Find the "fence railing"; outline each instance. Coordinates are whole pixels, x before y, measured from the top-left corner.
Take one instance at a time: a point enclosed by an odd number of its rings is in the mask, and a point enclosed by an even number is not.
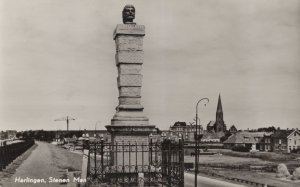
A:
[[[169,140],[165,140],[162,142],[158,142],[152,143],[152,140],[148,144],[136,142],[119,142],[114,144],[106,143],[103,140],[99,142],[90,142],[88,147],[89,151],[88,156],[88,168],[87,177],[89,182],[94,183],[101,183],[112,184],[122,186],[137,186],[142,178],[144,186],[159,186],[159,185],[183,187],[184,185],[184,158],[183,141],[175,142]]]
[[[15,159],[20,155],[23,153],[33,145],[34,145],[34,140],[25,140],[25,141],[12,144],[0,147],[0,171],[1,171],[6,168],[7,164],[8,165]]]

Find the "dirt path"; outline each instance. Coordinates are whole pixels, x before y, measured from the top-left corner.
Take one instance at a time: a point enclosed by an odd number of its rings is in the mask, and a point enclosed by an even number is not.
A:
[[[39,186],[44,187],[51,186],[67,186],[61,184],[58,182],[50,183],[49,177],[52,177],[58,179],[66,173],[66,169],[69,169],[69,171],[77,171],[81,170],[82,156],[78,154],[72,153],[66,150],[51,144],[42,142],[36,142],[38,146],[24,162],[20,165],[15,174],[8,179],[1,181],[1,182],[4,187],[26,186],[30,187],[33,186],[37,187]],[[30,183],[25,183],[23,179],[32,179]],[[35,180],[36,183],[34,184],[32,180]]]

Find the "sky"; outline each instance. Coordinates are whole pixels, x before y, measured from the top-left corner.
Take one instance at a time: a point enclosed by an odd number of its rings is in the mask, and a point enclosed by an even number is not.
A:
[[[104,1],[94,0],[0,0],[0,130],[14,129],[19,130],[39,129],[50,130],[66,129],[66,122],[53,120],[67,116],[74,117],[75,121],[70,121],[70,129],[105,129],[115,113],[115,108],[118,104],[117,71],[115,64],[115,44],[112,36],[115,26],[122,23],[121,13],[125,4],[133,4],[136,9],[136,23],[146,26],[146,35],[144,39],[144,53],[142,99],[145,114],[149,119],[150,124],[162,129],[167,129],[177,121],[194,122],[197,100],[206,97],[211,101],[205,106],[200,102],[198,113],[202,125],[206,126],[209,121],[215,119],[218,97],[220,92],[225,120],[228,127],[234,124],[239,129],[256,128],[270,126],[285,128],[300,128],[300,62],[300,0],[195,0],[181,1],[177,0],[129,1],[108,0]]]

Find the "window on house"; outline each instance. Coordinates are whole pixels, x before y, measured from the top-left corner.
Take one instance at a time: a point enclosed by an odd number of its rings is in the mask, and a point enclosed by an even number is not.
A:
[[[294,142],[295,146],[297,144],[297,140],[295,140]]]
[[[281,144],[282,143],[280,138],[279,140],[279,144]]]

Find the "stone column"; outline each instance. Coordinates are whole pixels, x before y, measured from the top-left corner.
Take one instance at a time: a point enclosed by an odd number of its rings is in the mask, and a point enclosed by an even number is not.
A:
[[[138,25],[134,23],[128,23],[124,24],[118,24],[113,35],[116,45],[116,56],[115,54],[116,65],[118,69],[118,75],[117,82],[119,93],[119,98],[118,96],[119,103],[116,108],[116,112],[111,121],[111,125],[105,127],[111,133],[112,143],[115,145],[128,144],[149,145],[149,134],[155,131],[155,125],[149,125],[149,119],[144,115],[143,110],[144,108],[141,104],[141,98],[142,76],[141,72],[142,68],[144,51],[143,53],[143,38],[145,35],[145,27],[142,25]],[[129,156],[127,152],[124,159],[125,165],[128,165],[130,156],[130,162],[133,166],[138,158],[138,165],[142,165],[141,159],[143,155],[143,165],[148,165],[149,153],[144,152],[137,155],[134,153]],[[113,157],[114,163],[120,165],[123,161],[123,155],[115,153]],[[119,152],[123,149],[120,145]]]
[[[119,104],[116,109],[116,113],[112,120],[111,125],[126,125],[133,126],[148,125],[148,118],[144,116],[143,111],[143,107],[140,102],[141,98],[142,75],[141,73],[143,61],[143,38],[145,34],[145,28],[143,25],[129,24],[120,24],[119,26],[118,24],[114,33],[114,38],[116,45],[116,65],[118,69],[118,76],[117,80],[119,92]]]

